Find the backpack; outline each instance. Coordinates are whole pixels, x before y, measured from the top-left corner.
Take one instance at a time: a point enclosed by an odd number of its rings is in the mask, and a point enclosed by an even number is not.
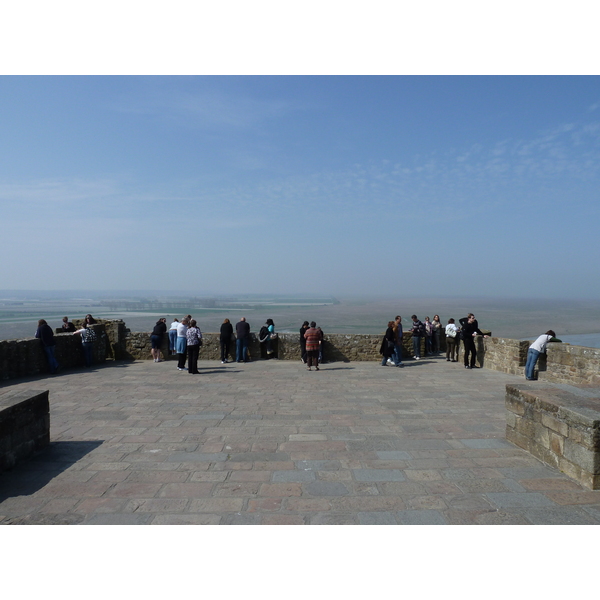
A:
[[[267,325],[263,325],[260,330],[259,333],[259,342],[264,342],[268,338],[269,334],[268,326]]]
[[[87,328],[86,328],[84,332],[82,334],[82,341],[85,342],[92,342],[96,341],[96,335],[93,329]]]

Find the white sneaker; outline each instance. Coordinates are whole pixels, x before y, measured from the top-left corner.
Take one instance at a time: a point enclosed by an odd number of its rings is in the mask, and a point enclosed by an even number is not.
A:
[[[395,366],[395,364],[390,360],[392,359],[387,359],[387,363],[386,364],[390,366]]]

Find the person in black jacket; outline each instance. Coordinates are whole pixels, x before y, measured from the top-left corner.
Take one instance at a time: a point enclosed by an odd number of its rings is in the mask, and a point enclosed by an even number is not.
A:
[[[248,361],[248,344],[250,340],[250,326],[245,317],[241,317],[240,321],[236,325],[236,334],[237,338],[236,343],[236,361],[239,363]]]
[[[69,321],[68,317],[66,316],[61,320],[63,321],[62,328],[63,332],[74,332],[77,330],[76,329],[73,323]]]
[[[472,312],[467,317],[460,319],[462,339],[463,339],[464,353],[464,364],[465,368],[470,369],[474,368],[477,356],[474,339],[477,335],[483,335],[484,339],[488,337],[479,330],[478,323]],[[470,356],[470,365],[469,362],[469,354]]]
[[[38,322],[38,327],[35,334],[36,338],[40,339],[46,356],[51,374],[55,374],[59,369],[59,365],[55,357],[55,350],[56,344],[53,331],[44,319],[40,319]]]
[[[413,358],[418,361],[421,357],[420,349],[421,347],[421,340],[425,335],[425,327],[423,323],[418,319],[416,315],[412,315],[411,318],[413,322],[413,325],[411,329],[412,337],[413,350],[414,354]]]
[[[230,345],[233,334],[233,327],[228,318],[225,318],[223,323],[220,329],[220,337],[221,359],[221,364],[226,364],[228,361],[227,357],[230,355]]]
[[[395,342],[394,321],[389,321],[382,343],[380,350],[380,354],[382,354],[382,359],[381,366],[385,366],[388,361],[391,366],[396,366],[391,360],[391,356],[393,355],[395,348]]]
[[[166,318],[160,318],[156,323],[153,329],[151,336],[151,352],[154,362],[163,362],[159,355],[161,354],[160,350],[164,333],[166,333],[167,329],[166,322]]]

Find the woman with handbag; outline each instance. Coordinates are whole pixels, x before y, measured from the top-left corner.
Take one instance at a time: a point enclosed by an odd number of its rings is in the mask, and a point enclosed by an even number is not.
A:
[[[446,340],[446,360],[449,362],[457,362],[458,356],[458,346],[459,338],[458,334],[459,328],[455,324],[455,319],[450,318],[445,330]]]
[[[192,319],[189,327],[186,332],[188,360],[188,373],[193,374],[199,374],[197,366],[200,347],[202,344],[202,334],[200,330],[197,326],[196,321]]]

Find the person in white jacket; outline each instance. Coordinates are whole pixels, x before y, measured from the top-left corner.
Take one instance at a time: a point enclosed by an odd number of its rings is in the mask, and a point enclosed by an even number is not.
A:
[[[446,360],[450,362],[457,362],[458,354],[458,340],[459,342],[458,333],[459,329],[455,323],[455,319],[450,318],[447,325],[445,329],[446,341]]]
[[[528,381],[534,380],[534,370],[540,354],[545,352],[546,350],[547,343],[557,336],[553,330],[548,330],[546,333],[538,337],[530,346],[528,350],[527,359],[525,369],[525,376]]]

